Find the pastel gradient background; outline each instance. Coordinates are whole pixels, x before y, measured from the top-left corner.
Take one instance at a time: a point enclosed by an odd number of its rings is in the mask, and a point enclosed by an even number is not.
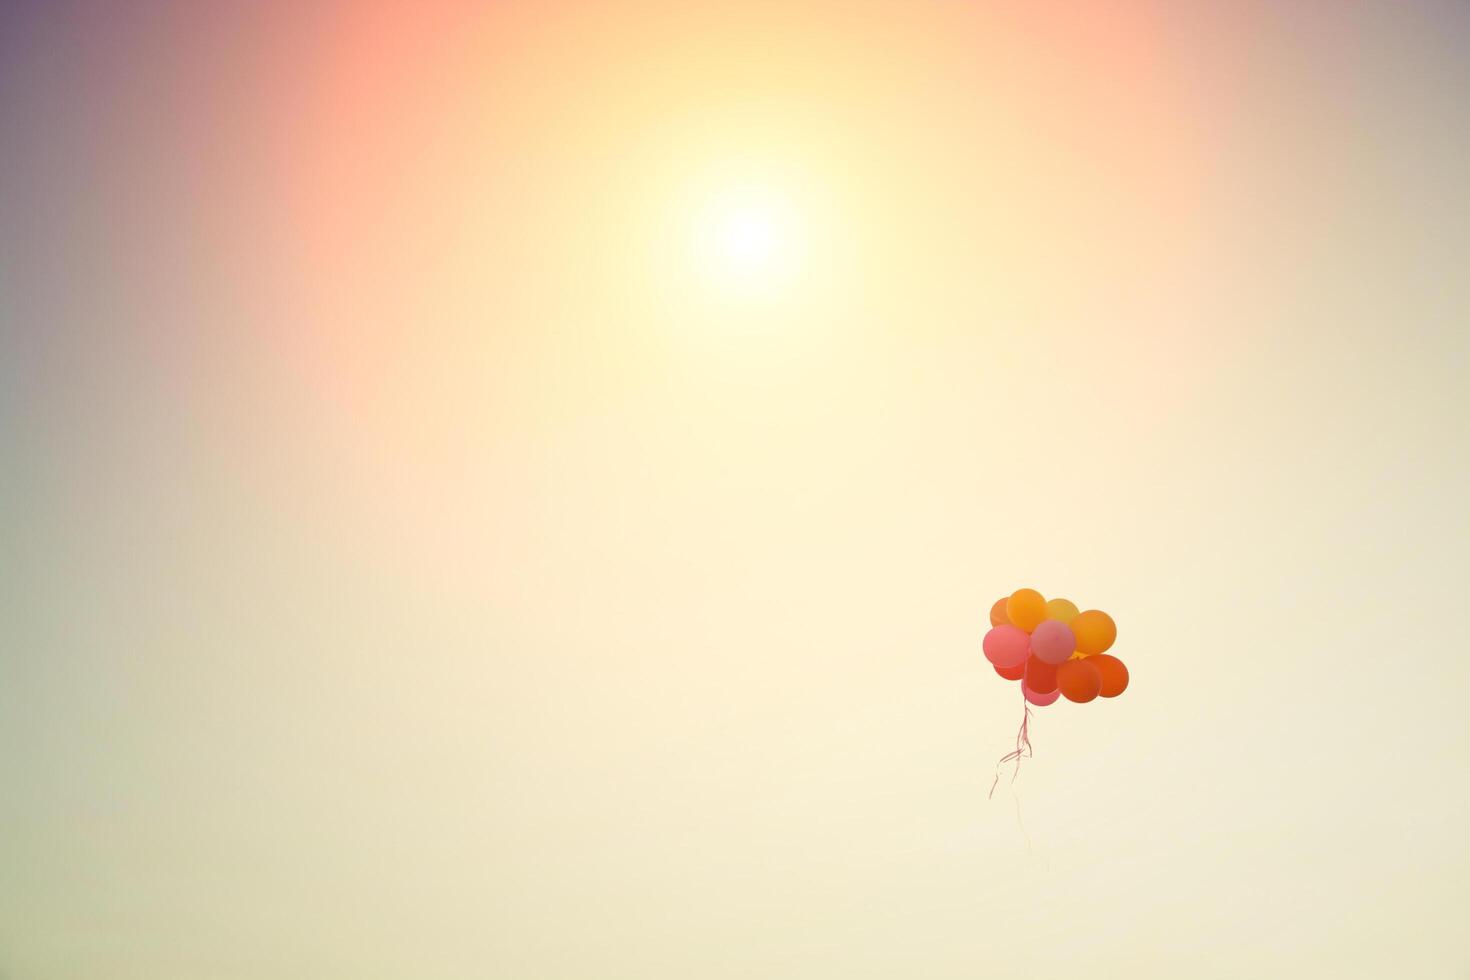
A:
[[[1463,977],[1470,974],[1467,589],[1470,530],[1470,4],[1350,0],[1136,4],[937,2],[11,3],[0,12],[0,975],[4,980],[278,978],[896,978]],[[979,652],[990,602],[1022,584],[1113,612],[1134,683],[1122,700],[1042,709],[1019,782],[984,798],[1021,706]],[[803,227],[800,263],[778,289],[734,291],[700,275],[690,231],[710,195],[749,182],[783,196]]]

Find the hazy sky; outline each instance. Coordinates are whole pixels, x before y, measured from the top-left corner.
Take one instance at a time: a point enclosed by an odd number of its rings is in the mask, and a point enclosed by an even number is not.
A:
[[[1115,3],[57,3],[0,4],[0,975],[4,980],[487,977],[532,980],[1466,977],[1470,887],[1470,654],[1460,636],[1470,582],[1470,5],[1455,2]],[[1040,708],[1020,780],[986,800],[996,758],[1012,746],[1021,703],[979,650],[993,599],[1023,585],[1112,613],[1133,681],[1122,699]]]

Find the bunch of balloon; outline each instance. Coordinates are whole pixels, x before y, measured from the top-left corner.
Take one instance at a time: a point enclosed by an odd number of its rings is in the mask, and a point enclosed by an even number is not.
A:
[[[1035,706],[1047,706],[1062,697],[1077,703],[1087,703],[1098,697],[1113,698],[1125,692],[1129,681],[1128,670],[1121,660],[1107,653],[1116,640],[1117,630],[1112,617],[1100,610],[1078,611],[1077,605],[1066,599],[1046,600],[1039,592],[1025,587],[995,602],[990,611],[991,628],[983,640],[983,650],[997,673],[1006,680],[1020,681],[1025,700]]]
[[[1038,591],[1024,587],[996,601],[990,611],[991,628],[984,637],[983,651],[1001,678],[1019,682],[1026,706],[1014,751],[1001,758],[1001,765],[1031,754],[1029,728],[1030,706],[1048,706],[1062,697],[1076,703],[1087,703],[1099,697],[1114,698],[1126,691],[1130,674],[1121,660],[1109,654],[1118,634],[1112,617],[1100,610],[1080,611],[1069,599],[1046,600]]]

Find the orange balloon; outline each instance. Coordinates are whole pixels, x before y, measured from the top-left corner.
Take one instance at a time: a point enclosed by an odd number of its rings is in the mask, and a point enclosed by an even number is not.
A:
[[[1102,682],[1101,673],[1090,659],[1066,661],[1057,668],[1057,684],[1060,691],[1068,700],[1079,703],[1086,703],[1097,697],[1100,691]]]
[[[990,621],[993,626],[1009,625],[1010,621],[1007,615],[1006,609],[1009,597],[1003,597],[995,602],[990,611]]]
[[[1089,656],[1103,653],[1112,646],[1116,639],[1117,631],[1115,623],[1109,615],[1099,610],[1087,610],[1077,615],[1070,624],[1076,638],[1077,651]]]
[[[1014,681],[1022,679],[1026,666],[1025,661],[1013,667],[1003,667],[996,665],[992,665],[998,675],[1006,679]]]
[[[1116,697],[1126,690],[1129,682],[1129,673],[1123,662],[1112,655],[1101,654],[1090,658],[1088,662],[1096,666],[1100,673],[1101,681],[1100,696],[1107,698]]]
[[[1029,633],[1047,617],[1046,601],[1040,593],[1032,589],[1022,588],[1014,592],[1007,600],[1006,612],[1011,623]]]
[[[1040,659],[1033,654],[1028,657],[1024,665],[1024,681],[1027,687],[1037,694],[1045,695],[1057,690],[1058,686],[1057,673],[1057,666]]]

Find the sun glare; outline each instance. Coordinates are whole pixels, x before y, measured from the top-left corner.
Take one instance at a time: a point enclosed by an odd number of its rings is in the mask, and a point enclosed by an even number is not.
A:
[[[770,297],[787,287],[798,274],[802,248],[800,223],[795,209],[781,194],[771,189],[739,187],[712,194],[696,221],[694,245],[699,269],[708,286],[734,298]]]

